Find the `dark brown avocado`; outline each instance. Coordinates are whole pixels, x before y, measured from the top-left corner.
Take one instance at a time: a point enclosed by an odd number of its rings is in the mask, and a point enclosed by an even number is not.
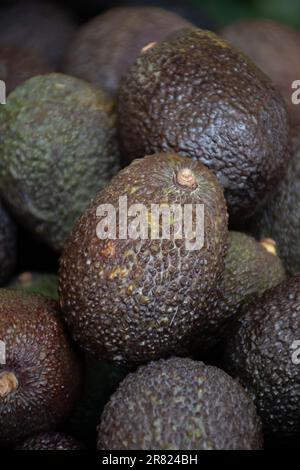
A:
[[[12,445],[35,433],[51,430],[62,424],[71,411],[79,395],[81,387],[81,360],[74,348],[67,334],[56,302],[35,294],[30,294],[20,291],[0,289],[0,333],[1,345],[0,384],[0,446]]]
[[[216,289],[223,271],[227,242],[227,215],[223,193],[214,175],[202,163],[172,154],[162,155],[158,154],[139,159],[120,172],[104,190],[98,193],[78,221],[66,245],[60,261],[59,280],[59,298],[64,317],[74,338],[82,347],[100,359],[107,359],[126,364],[134,364],[184,351],[195,333],[200,339],[208,326],[218,324],[219,317],[215,308],[216,298]],[[182,224],[183,219],[172,211],[157,219],[153,211],[161,206],[167,210],[174,205],[183,214],[189,206],[199,233],[190,246],[188,224],[183,223],[185,231],[179,232],[177,220]],[[128,230],[118,227],[116,233],[108,236],[106,231],[114,227],[114,215],[110,213],[112,225],[101,216],[102,209],[116,211],[116,218],[127,218],[126,208],[119,206],[121,198],[125,197],[129,212]],[[142,211],[141,222],[129,211],[134,211],[138,204]],[[199,213],[198,208],[204,208],[203,220]],[[164,227],[166,235],[161,234]]]
[[[269,78],[265,75],[247,58],[214,33],[191,28],[175,33],[161,43],[148,49],[141,54],[122,82],[119,97],[119,110],[120,132],[124,154],[129,160],[147,154],[172,151],[202,162],[214,172],[224,190],[232,222],[238,222],[252,215],[274,188],[284,173],[289,159],[287,114],[283,100]]]
[[[113,8],[102,14],[93,18],[79,29],[69,47],[63,66],[64,72],[86,80],[98,86],[110,94],[115,95],[118,89],[120,80],[137,58],[141,50],[150,43],[159,42],[172,32],[185,27],[191,26],[191,23],[172,12],[154,7],[125,7],[121,8]]]

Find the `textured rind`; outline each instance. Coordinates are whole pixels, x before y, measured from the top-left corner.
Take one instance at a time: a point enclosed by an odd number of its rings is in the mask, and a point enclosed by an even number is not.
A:
[[[247,58],[213,33],[190,28],[173,34],[165,41],[141,54],[122,82],[119,97],[120,134],[125,155],[130,159],[157,152],[173,151],[200,161],[213,170],[224,190],[232,221],[249,217],[266,198],[284,173],[289,156],[287,115],[282,98],[269,79]]]
[[[74,223],[91,198],[108,182],[118,169],[119,154],[116,133],[114,105],[100,90],[96,90],[84,81],[61,74],[50,74],[32,78],[20,86],[9,95],[6,105],[1,107],[0,124],[1,135],[0,164],[0,190],[11,209],[20,220],[56,250],[61,250],[66,237],[69,235]]]
[[[50,430],[61,424],[70,413],[78,397],[80,391],[82,366],[80,357],[75,353],[64,327],[56,302],[35,294],[31,294],[5,289],[0,289],[0,339],[6,343],[6,365],[0,365],[0,372],[7,371],[14,373],[18,381],[18,387],[16,391],[5,397],[0,398],[0,445],[13,444],[35,433]]]
[[[106,358],[122,363],[138,363],[180,352],[189,341],[192,334],[202,335],[208,326],[215,326],[219,321],[214,308],[216,287],[223,272],[224,258],[227,247],[227,214],[223,193],[213,174],[203,165],[190,159],[169,154],[163,156],[159,154],[134,161],[130,166],[121,171],[103,191],[98,194],[78,221],[67,243],[60,261],[59,280],[59,294],[62,311],[75,340],[85,349],[101,359]],[[127,195],[129,208],[133,203],[142,203],[150,210],[150,204],[204,204],[204,247],[200,250],[188,250],[184,239],[155,240],[118,239],[114,240],[99,240],[96,234],[96,228],[100,219],[95,216],[98,205],[109,203],[118,209],[119,197]],[[192,191],[182,189],[174,183],[174,175],[180,168],[190,168],[194,173],[199,187]]]
[[[16,228],[14,223],[4,208],[0,200],[0,286],[5,282],[12,272],[14,268],[16,259]]]
[[[229,235],[228,250],[225,259],[225,268],[220,290],[223,294],[223,306],[225,311],[231,316],[241,308],[247,306],[254,296],[260,296],[267,290],[281,283],[286,277],[284,268],[282,262],[278,256],[270,253],[257,241],[252,237],[243,233],[230,231]]]
[[[262,445],[261,424],[252,401],[241,386],[222,370],[185,358],[172,358],[150,363],[127,376],[113,395],[105,408],[98,431],[97,449],[104,450],[236,450],[242,449],[249,450],[260,449]]]
[[[300,333],[300,277],[295,277],[268,291],[258,300],[254,302],[247,312],[238,320],[236,330],[231,336],[226,353],[226,367],[230,374],[238,378],[253,398],[263,423],[265,434],[268,436],[277,437],[281,439],[295,437],[300,435],[300,382],[299,365],[292,362],[293,345],[294,341],[299,341]]]
[[[300,51],[300,36],[299,32],[283,24],[267,19],[258,19],[254,20],[242,20],[225,27],[220,33],[221,36],[252,59],[254,63],[264,71],[272,80],[284,97],[290,116],[293,125],[300,125],[300,116],[299,107],[292,103],[291,96],[293,91],[290,85],[300,76],[300,70],[298,58]]]
[[[50,73],[55,69],[42,58],[33,50],[28,49],[11,45],[0,44],[0,79],[4,81],[6,86],[6,93],[7,95],[19,85],[28,79],[36,75]]]
[[[44,58],[55,66],[59,64],[65,50],[75,31],[76,24],[66,11],[58,5],[51,2],[35,0],[19,0],[1,8],[0,25],[0,44],[10,44],[18,46],[22,45],[30,49],[35,50]]]
[[[54,433],[44,433],[27,439],[23,444],[18,446],[15,450],[84,450],[84,446],[71,436],[65,434],[52,432]]]
[[[293,275],[300,274],[300,241],[299,237],[300,229],[300,126],[294,130],[293,143],[292,158],[288,168],[287,173],[268,202],[256,215],[251,224],[251,230],[258,238],[273,238],[276,242],[278,253],[283,262],[288,273]]]
[[[191,23],[172,12],[153,7],[126,7],[122,8],[114,8],[94,18],[79,29],[69,47],[62,69],[67,73],[84,79],[100,87],[110,94],[115,95],[118,89],[120,80],[137,58],[142,48],[153,42],[158,42],[166,38],[168,34],[185,27],[191,26]]]
[[[277,256],[270,253],[257,241],[252,237],[243,233],[233,231],[229,231],[228,242],[228,249],[225,258],[225,266],[223,275],[218,287],[218,300],[215,309],[219,310],[219,323],[218,327],[206,332],[206,342],[207,348],[204,348],[202,340],[199,345],[197,336],[191,350],[194,350],[198,353],[206,349],[212,350],[218,343],[226,341],[226,338],[232,334],[232,322],[244,311],[254,298],[261,296],[265,291],[279,284],[285,280],[286,276],[282,261]]]

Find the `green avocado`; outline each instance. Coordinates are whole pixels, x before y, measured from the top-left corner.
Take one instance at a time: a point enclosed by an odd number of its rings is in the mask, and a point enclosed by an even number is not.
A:
[[[0,446],[13,445],[33,434],[50,430],[62,424],[72,410],[79,396],[81,390],[82,370],[81,358],[75,350],[67,334],[56,302],[35,294],[7,289],[0,289],[0,338],[5,347],[1,350],[0,379]]]
[[[162,41],[168,34],[185,27],[191,26],[191,23],[172,12],[154,7],[123,7],[119,8],[113,8],[100,15],[93,18],[81,27],[76,33],[73,40],[69,46],[63,66],[63,72],[84,79],[98,86],[111,95],[115,95],[118,90],[120,80],[137,58],[141,50],[150,43]]]
[[[223,276],[218,287],[218,300],[216,308],[219,312],[219,316],[220,320],[217,325],[210,325],[205,333],[206,343],[204,348],[202,341],[199,345],[197,336],[191,350],[196,356],[203,360],[211,360],[212,354],[218,353],[218,356],[223,354],[224,343],[231,333],[233,321],[237,318],[250,303],[253,299],[260,296],[267,290],[285,280],[286,276],[282,261],[279,258],[276,253],[276,247],[273,240],[263,240],[259,242],[249,235],[239,232],[233,231],[229,231],[228,242],[228,249],[225,258],[225,266]]]
[[[91,198],[108,183],[117,170],[119,157],[115,122],[114,103],[100,91],[81,80],[61,74],[49,74],[33,77],[18,87],[9,95],[6,105],[0,108],[0,128],[1,132],[0,143],[0,190],[5,200],[18,219],[27,227],[49,244],[55,250],[60,251],[76,220]]]
[[[250,236],[240,232],[230,231],[229,236],[228,250],[225,260],[225,266],[224,275],[221,283],[220,290],[222,297],[221,307],[226,315],[227,319],[231,318],[242,308],[246,308],[254,297],[260,296],[267,290],[275,286],[284,281],[286,277],[284,268],[282,262],[276,253],[276,246],[274,241],[270,239],[262,240],[260,243]]]
[[[16,233],[16,226],[7,212],[0,201],[0,285],[4,284],[12,273],[15,266],[17,250]]]
[[[214,33],[191,28],[175,33],[159,44],[149,48],[141,54],[122,81],[118,100],[120,129],[123,153],[129,160],[153,153],[170,151],[201,161],[214,172],[224,190],[232,223],[236,223],[251,216],[264,201],[284,174],[289,157],[287,112],[283,100],[269,78],[265,75],[247,58]]]
[[[99,450],[220,450],[253,450],[262,448],[262,439],[261,424],[252,401],[240,384],[220,369],[186,358],[173,358],[166,360],[160,360],[141,367],[134,373],[129,374],[123,381],[106,406],[99,425],[97,445]]]
[[[58,280],[57,275],[50,273],[27,272],[23,272],[16,277],[11,283],[9,287],[17,289],[23,289],[29,292],[39,294],[51,299],[58,300],[58,295],[57,288]]]
[[[209,325],[218,323],[219,319],[215,306],[216,298],[216,288],[222,275],[227,244],[227,212],[222,190],[213,174],[199,162],[172,154],[164,155],[157,154],[136,160],[120,172],[105,189],[99,192],[79,219],[66,245],[60,261],[59,278],[59,298],[64,317],[74,338],[82,348],[100,358],[130,365],[174,354],[181,354],[189,343],[193,334],[199,333]],[[113,232],[115,225],[108,222],[114,219],[114,214],[117,219],[128,220],[128,230],[119,224],[115,236]],[[188,208],[199,233],[189,235],[189,225]],[[99,208],[107,210],[109,206],[112,210],[108,217],[97,216]],[[120,205],[120,197],[126,199],[126,207]],[[141,212],[140,218],[133,216],[136,210]],[[164,210],[164,216],[156,216]],[[110,232],[112,236],[107,236],[106,229]]]
[[[235,327],[228,341],[225,357],[225,365],[230,374],[238,378],[254,399],[258,412],[262,419],[265,435],[269,438],[281,440],[294,438],[299,440],[300,430],[300,385],[299,360],[300,308],[300,277],[292,277],[279,285],[265,292],[260,299],[256,299],[242,316],[238,319]]]

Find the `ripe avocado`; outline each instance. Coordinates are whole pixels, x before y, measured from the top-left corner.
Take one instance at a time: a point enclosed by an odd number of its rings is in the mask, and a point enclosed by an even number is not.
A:
[[[276,252],[276,246],[273,240],[263,240],[259,242],[252,237],[243,233],[229,231],[229,242],[227,254],[225,258],[225,268],[220,290],[222,294],[222,303],[220,306],[223,310],[227,320],[232,318],[242,307],[244,308],[250,303],[254,296],[260,296],[267,290],[277,285],[286,279],[285,272],[282,262]]]
[[[141,367],[134,373],[129,374],[123,381],[106,406],[98,430],[98,440],[97,445],[99,450],[210,450],[247,450],[260,449],[262,445],[261,424],[252,401],[240,384],[220,369],[186,358],[173,358],[166,360],[160,360]]]
[[[106,359],[121,363],[134,364],[173,354],[181,354],[194,333],[201,337],[201,330],[211,324],[215,325],[218,321],[215,308],[217,286],[223,271],[225,254],[227,247],[227,212],[222,190],[213,174],[199,162],[172,154],[164,155],[157,154],[136,160],[120,172],[105,189],[98,193],[78,221],[65,247],[60,261],[59,280],[59,295],[62,312],[75,340],[85,349],[100,359]],[[158,208],[168,208],[174,204],[183,215],[187,204],[193,209],[193,218],[199,229],[204,229],[204,244],[189,246],[188,236],[176,237],[178,217],[171,211],[164,217],[155,218],[153,204]],[[133,219],[129,216],[128,231],[121,232],[118,224],[115,240],[113,235],[105,239],[107,233],[97,236],[98,225],[111,229],[97,214],[98,210],[109,205],[116,210],[116,220],[128,218],[119,208],[120,197],[127,197],[127,206],[129,213],[136,208],[133,204],[142,204],[141,225],[132,213]],[[139,235],[132,232],[135,222],[139,228],[144,223],[146,230]],[[169,223],[171,236],[161,236],[161,229]],[[204,221],[195,212],[204,205]],[[189,228],[184,224],[184,230]]]
[[[252,237],[243,233],[233,231],[229,231],[228,242],[228,249],[225,259],[225,267],[223,276],[218,287],[219,299],[216,307],[219,311],[220,322],[216,325],[206,331],[206,342],[204,347],[202,342],[198,343],[197,336],[194,343],[191,348],[194,356],[202,360],[212,362],[219,361],[223,354],[225,340],[231,333],[233,322],[251,302],[255,298],[262,295],[262,293],[286,279],[285,272],[282,262],[276,254],[276,247],[273,240],[263,240],[259,242]]]
[[[38,295],[9,289],[0,289],[0,337],[5,345],[5,363],[0,365],[0,445],[12,445],[35,433],[50,430],[61,424],[70,413],[78,397],[81,383],[81,359],[74,350],[65,329],[56,302]]]
[[[264,200],[280,179],[285,170],[289,156],[287,115],[283,100],[269,79],[247,58],[213,33],[192,28],[177,32],[164,41],[141,54],[121,83],[119,98],[119,110],[120,132],[124,152],[128,159],[140,157],[148,153],[173,151],[200,161],[213,170],[224,190],[232,221],[244,219],[250,216]]]
[[[300,382],[299,365],[293,359],[300,333],[300,277],[294,277],[265,292],[261,298],[253,302],[245,314],[238,319],[235,331],[229,339],[226,352],[226,368],[231,375],[238,378],[242,385],[246,388],[253,398],[263,423],[265,435],[281,440],[295,438],[299,441],[300,429]]]
[[[76,27],[76,23],[65,10],[51,2],[35,0],[20,0],[12,2],[6,6],[1,8],[0,13],[0,41],[1,45],[8,44],[19,46],[21,45],[31,50],[35,50],[48,62],[56,66],[59,64],[66,47],[73,35]]]
[[[48,298],[52,298],[54,300],[58,300],[58,296],[57,287],[58,282],[57,275],[50,273],[24,272],[23,272],[14,279],[10,285],[10,287],[17,289],[23,289],[29,292],[39,294],[44,296]]]
[[[300,127],[294,129],[294,133],[292,141],[292,158],[285,177],[281,181],[276,190],[265,206],[256,214],[251,223],[251,232],[258,238],[268,238],[270,237],[276,241],[278,253],[284,264],[287,272],[293,275],[300,274],[300,241],[299,237],[300,229]]]
[[[19,46],[19,47],[12,45],[6,45],[0,44],[0,80],[4,81],[6,86],[6,96],[19,85],[31,77],[36,75],[49,73],[55,70],[54,68],[40,57],[36,52]]]
[[[300,52],[300,32],[278,22],[267,19],[248,19],[239,21],[224,28],[220,33],[221,36],[252,59],[255,64],[269,76],[280,91],[285,100],[289,113],[290,118],[293,125],[300,125],[300,107],[292,103],[291,99],[293,91],[292,84],[300,75],[300,68],[298,59]]]
[[[85,450],[84,446],[71,436],[64,434],[56,432],[46,433],[39,434],[33,437],[28,438],[23,444],[18,446],[15,450],[64,450]]]
[[[11,275],[15,265],[16,259],[16,253],[17,249],[16,244],[16,228],[14,223],[10,217],[0,201],[0,285],[2,285],[8,278]]]
[[[98,86],[112,95],[116,94],[121,78],[135,61],[142,49],[150,43],[162,41],[169,34],[182,28],[191,26],[191,23],[172,12],[153,7],[125,7],[110,9],[105,13],[93,18],[79,29],[69,47],[63,69],[65,73],[84,79]]]
[[[15,89],[9,96],[6,105],[0,108],[1,147],[0,152],[0,189],[6,202],[21,222],[44,240],[53,248],[60,251],[74,223],[88,202],[110,179],[118,169],[118,145],[116,135],[114,104],[100,90],[96,90],[84,81],[61,74],[50,74],[33,77]]]

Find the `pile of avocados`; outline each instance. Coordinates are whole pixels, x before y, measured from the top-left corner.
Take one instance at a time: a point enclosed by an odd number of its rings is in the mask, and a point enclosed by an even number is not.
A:
[[[7,95],[0,105],[0,450],[104,450],[233,450],[296,449],[300,442],[300,109],[292,100],[292,82],[300,78],[296,57],[300,52],[300,32],[276,21],[243,19],[213,32],[198,26],[213,22],[176,7],[165,9],[167,2],[114,2],[115,8],[98,7],[96,2],[79,2],[76,8],[66,2],[13,1],[0,6],[0,78]]]

